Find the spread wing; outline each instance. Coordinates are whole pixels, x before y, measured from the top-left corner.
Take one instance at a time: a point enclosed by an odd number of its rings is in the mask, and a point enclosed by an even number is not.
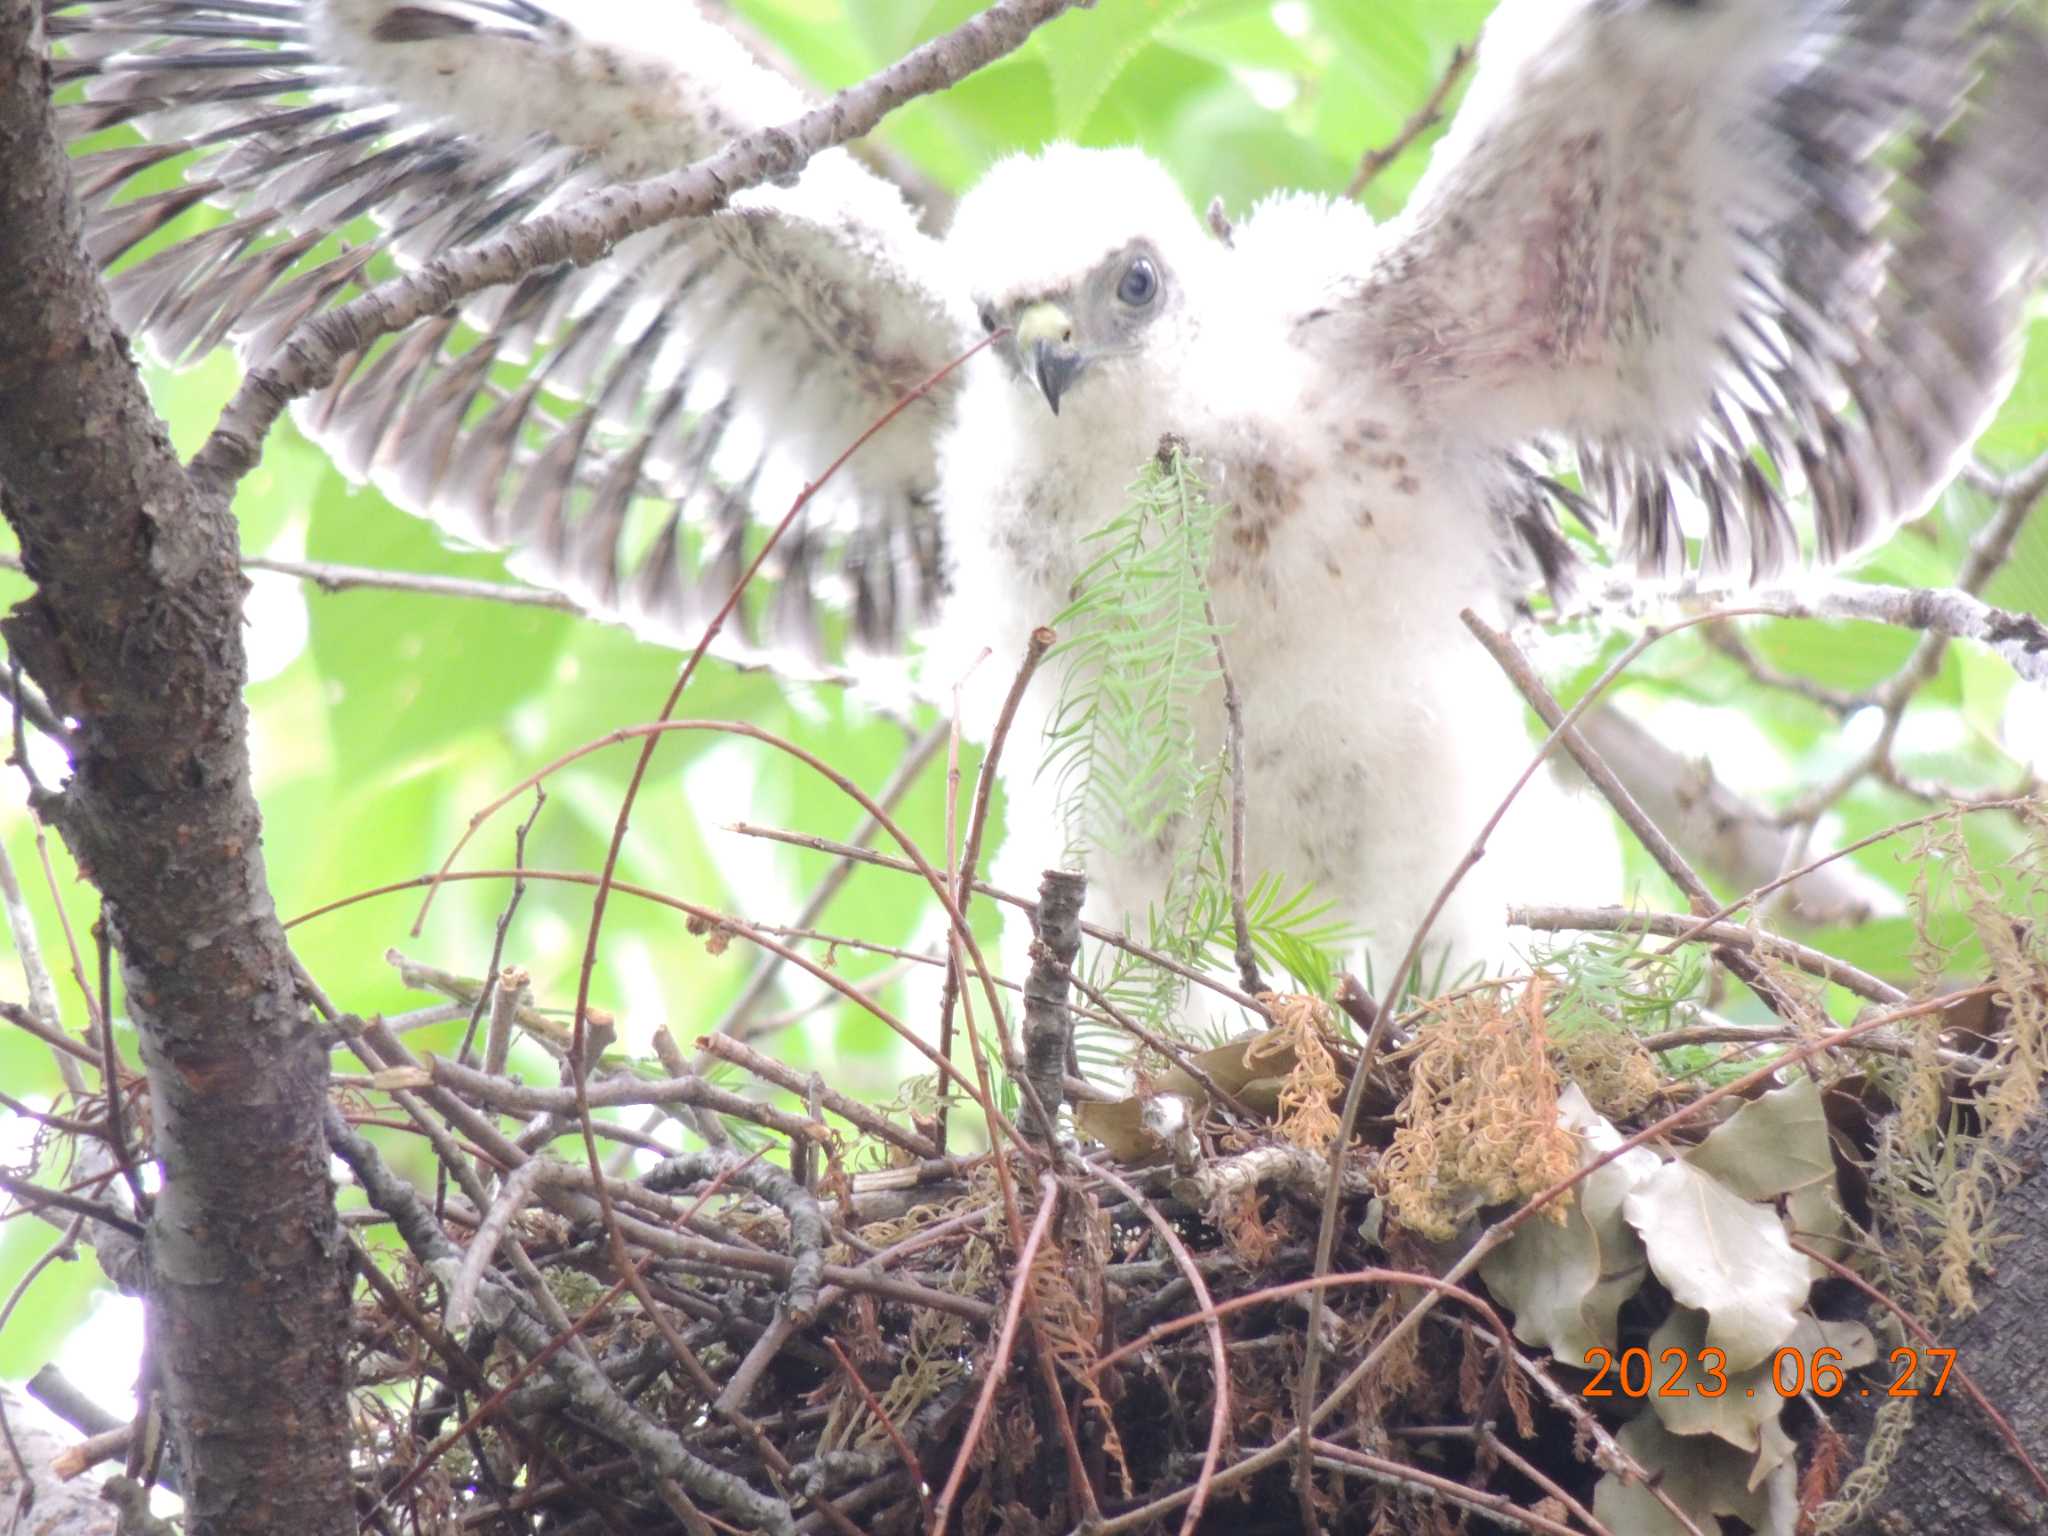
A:
[[[231,342],[245,359],[270,357],[296,324],[379,280],[561,206],[589,188],[681,168],[748,130],[788,120],[806,105],[796,89],[681,1],[586,0],[558,15],[521,0],[44,0],[61,83],[83,82],[63,108],[95,258],[109,267],[118,316],[173,361]],[[470,537],[519,548],[538,578],[671,637],[686,637],[725,594],[761,536],[752,509],[780,516],[795,491],[890,405],[959,351],[973,326],[950,297],[939,250],[894,188],[839,151],[819,156],[792,185],[739,196],[727,212],[633,235],[596,265],[539,270],[349,360],[334,387],[303,403],[299,420],[351,476],[372,478],[399,503]],[[931,441],[950,404],[943,396],[913,407],[865,450],[779,545],[780,579],[768,609],[748,616],[759,641],[784,647],[891,646],[931,611],[941,583]],[[227,216],[186,216],[205,202]]]
[[[2048,199],[2048,52],[2033,27],[1971,0],[1587,0],[1561,5],[1506,0],[1484,36],[1470,98],[1376,262],[1311,322],[1317,345],[1368,358],[1449,435],[1505,448],[1542,436],[1576,448],[1584,498],[1532,472],[1520,477],[1507,517],[1553,586],[1568,585],[1570,553],[1555,524],[1555,503],[1620,525],[1623,548],[1645,575],[1676,577],[1689,566],[1679,508],[1703,513],[1702,565],[1710,576],[1770,577],[1798,553],[1785,492],[1807,488],[1820,557],[1838,561],[1925,508],[1951,476],[2012,380],[2023,304],[2041,268]]]

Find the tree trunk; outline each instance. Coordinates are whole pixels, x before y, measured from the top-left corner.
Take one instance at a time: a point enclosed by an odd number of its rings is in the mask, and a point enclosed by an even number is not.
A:
[[[71,781],[36,801],[100,892],[149,1076],[152,1140],[163,1183],[149,1219],[149,1328],[156,1377],[183,1460],[189,1529],[207,1533],[352,1533],[345,1358],[347,1290],[322,1125],[328,1053],[300,996],[267,886],[247,753],[238,532],[226,505],[196,493],[171,450],[84,251],[67,161],[53,130],[38,0],[0,0],[0,388],[0,509],[15,529],[37,593],[0,624],[13,655],[60,713],[77,721]]]

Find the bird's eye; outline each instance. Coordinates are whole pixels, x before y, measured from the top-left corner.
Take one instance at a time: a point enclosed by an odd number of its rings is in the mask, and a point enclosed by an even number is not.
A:
[[[1117,291],[1118,300],[1132,307],[1143,307],[1153,300],[1159,290],[1159,280],[1156,268],[1150,258],[1140,257],[1130,263],[1121,277]]]
[[[983,304],[979,312],[979,319],[985,333],[993,333],[997,328],[997,317],[992,306]]]

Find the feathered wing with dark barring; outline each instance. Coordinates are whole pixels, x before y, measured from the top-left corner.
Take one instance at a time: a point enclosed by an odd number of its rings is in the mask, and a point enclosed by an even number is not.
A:
[[[109,280],[120,321],[174,362],[232,341],[244,360],[270,358],[296,324],[390,276],[561,206],[586,189],[681,168],[745,132],[795,117],[809,102],[688,6],[583,5],[557,16],[521,0],[46,0],[60,83],[84,85],[60,110],[66,134],[90,145],[77,161],[92,254],[108,266],[141,250]],[[837,150],[816,158],[796,185],[737,197],[728,212],[631,236],[597,265],[546,267],[346,361],[337,383],[301,406],[298,420],[346,472],[463,535],[524,551],[529,574],[673,639],[684,637],[730,589],[757,537],[753,502],[788,497],[872,420],[972,339],[972,313],[946,280],[940,251],[895,189]],[[778,547],[779,603],[755,627],[816,655],[826,644],[818,596],[834,597],[855,642],[892,650],[933,611],[942,577],[932,496],[932,436],[948,405],[943,389],[833,484]],[[164,243],[160,233],[202,201],[231,215]],[[147,142],[97,147],[120,124],[140,128]]]
[[[1403,385],[1445,432],[1508,446],[1536,436],[1575,450],[1581,493],[1530,472],[1508,515],[1552,587],[1570,584],[1572,557],[1552,514],[1560,502],[1619,539],[1640,575],[1667,580],[1688,574],[1681,504],[1701,511],[1698,562],[1708,579],[1761,582],[1783,572],[1800,553],[1786,490],[1806,491],[1820,560],[1839,563],[1923,510],[1953,476],[2015,377],[2024,304],[2039,278],[2048,223],[2048,47],[2014,8],[1963,0],[1596,0],[1582,7],[1504,5],[1487,32],[1472,93],[1379,260],[1307,326]]]
[[[1510,456],[1560,441],[1577,449],[1579,490],[1529,466],[1491,494],[1513,545],[1559,590],[1575,566],[1556,508],[1619,525],[1625,553],[1660,579],[1686,569],[1681,507],[1702,508],[1706,569],[1763,580],[1797,552],[1786,489],[1809,489],[1820,556],[1838,560],[1926,507],[2008,386],[2025,289],[2039,269],[2048,188],[2048,54],[2033,28],[1978,0],[1507,0],[1489,25],[1472,91],[1406,214],[1358,257],[1362,269],[1299,321],[1300,344],[1403,389],[1438,432]],[[76,140],[131,123],[148,136],[79,158],[95,256],[115,264],[203,201],[231,214],[115,272],[118,314],[173,359],[233,340],[244,358],[268,356],[298,322],[385,274],[481,239],[598,184],[675,168],[801,108],[799,93],[685,5],[588,4],[556,14],[519,0],[45,0]],[[884,182],[838,151],[715,217],[637,234],[592,268],[546,268],[357,357],[300,418],[346,470],[459,532],[524,549],[534,575],[680,636],[738,572],[753,521],[971,336],[974,284]],[[768,639],[825,645],[819,598],[838,598],[854,640],[887,648],[927,617],[943,582],[933,446],[954,404],[944,389],[869,448],[784,547]]]

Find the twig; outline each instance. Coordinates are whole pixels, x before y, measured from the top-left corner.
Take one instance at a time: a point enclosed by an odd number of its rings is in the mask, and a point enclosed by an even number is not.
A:
[[[0,1190],[11,1194],[29,1211],[61,1210],[104,1224],[132,1238],[141,1239],[146,1235],[143,1227],[111,1206],[58,1190],[54,1190],[0,1171]]]
[[[830,991],[822,991],[811,1000],[753,1020],[745,1033],[749,1039],[776,1035],[817,1016],[841,1000]],[[863,996],[873,996],[900,981],[917,966],[937,967],[945,963],[936,953],[918,954],[906,951],[897,957],[897,962],[862,980],[857,989]],[[807,934],[794,935],[764,927],[763,932],[776,932],[777,937],[811,937]],[[845,936],[835,935],[817,935],[819,941],[830,944]],[[1007,991],[1016,985],[997,978]],[[870,952],[881,953],[879,949],[869,946]],[[688,1067],[687,1059],[679,1063]]]
[[[427,1089],[425,1096],[405,1089],[388,1088],[384,1090],[395,1105],[405,1112],[413,1128],[429,1142],[441,1166],[454,1180],[478,1217],[489,1207],[490,1198],[482,1170],[494,1165],[507,1173],[529,1160],[523,1149],[505,1139],[490,1122],[466,1104],[441,1089]],[[377,1060],[377,1046],[367,1029],[351,1046],[369,1062]],[[460,1124],[471,1145],[469,1151],[459,1144],[448,1125]],[[428,1100],[449,1123],[429,1112]],[[448,1213],[441,1209],[435,1214],[445,1217]]]
[[[511,1222],[532,1198],[535,1185],[548,1166],[538,1158],[510,1171],[500,1183],[496,1195],[462,1254],[444,1309],[445,1327],[450,1334],[461,1335],[469,1329],[479,1284]]]
[[[506,1113],[573,1113],[580,1101],[594,1108],[667,1103],[700,1105],[734,1118],[748,1120],[796,1139],[823,1140],[832,1133],[824,1123],[795,1116],[717,1087],[699,1077],[648,1080],[630,1075],[590,1082],[583,1088],[533,1086],[487,1075],[447,1058],[433,1057],[428,1065],[432,1081],[470,1101]]]
[[[76,737],[24,675],[20,661],[10,655],[8,661],[10,699],[13,706],[14,762],[27,781],[31,806],[50,791],[41,783],[30,760],[24,729],[24,724],[32,724],[63,751],[67,757],[74,760],[79,749]],[[0,566],[20,570],[19,555],[0,555]]]
[[[69,905],[64,899],[42,821],[35,822],[34,840],[45,883],[58,923],[74,981],[87,1014],[86,1036],[90,1044],[94,1032],[104,1027],[108,1017],[105,1005],[110,1003],[108,986],[104,984],[96,990],[86,979],[82,957],[71,922]],[[104,902],[100,911],[104,917]]]
[[[947,960],[934,948],[918,950],[866,940],[853,934],[767,923],[754,924],[758,931],[788,941],[813,943],[824,946],[828,949],[861,953],[898,961],[899,965],[890,969],[898,977],[912,967],[938,968],[947,965]],[[997,984],[1005,990],[1016,990],[1016,984],[997,976]],[[748,1030],[750,1036],[757,1031]]]
[[[46,1026],[34,1010],[16,1003],[0,1000],[0,1017],[43,1042],[59,1060],[66,1058],[85,1063],[97,1069],[100,1063],[93,1053],[60,1029],[53,1030]],[[81,1088],[82,1097],[90,1093]]]
[[[1590,1459],[1604,1471],[1644,1488],[1666,1509],[1679,1529],[1693,1536],[1702,1536],[1698,1526],[1663,1486],[1662,1477],[1653,1474],[1626,1451],[1589,1408],[1587,1399],[1554,1380],[1547,1370],[1518,1349],[1513,1356],[1515,1368],[1528,1378],[1556,1409],[1569,1420],[1580,1443],[1590,1448]],[[1460,1325],[1469,1332],[1477,1326],[1467,1320]]]
[[[1637,1044],[1653,1055],[1694,1046],[1728,1044],[1743,1046],[1751,1053],[1759,1049],[1778,1046],[1803,1038],[1803,1032],[1782,1023],[1771,1025],[1743,1025],[1717,1017],[1703,1009],[1696,1012],[1702,1022],[1637,1038]],[[1946,1069],[1960,1078],[1991,1075],[1996,1069],[1983,1058],[1956,1049],[1936,1046],[1932,1055]],[[1901,1059],[1916,1059],[1922,1048],[1904,1038],[1875,1036],[1855,1042],[1856,1048]]]
[[[1907,708],[1914,697],[1936,677],[1953,636],[1933,629],[1922,636],[1898,671],[1873,691],[1869,701],[1881,709],[1881,724],[1871,747],[1833,779],[1801,797],[1779,814],[1785,824],[1812,823],[1867,774],[1874,774],[1896,786],[1905,787],[1891,755]],[[2022,475],[2013,492],[2004,496],[1995,515],[1973,540],[1956,578],[1955,598],[1971,602],[2008,558],[2040,492],[2041,483]],[[2014,659],[2015,669],[2026,670]]]
[[[1999,501],[2025,500],[2030,502],[2048,489],[2048,452],[2044,452],[2028,464],[2008,475],[1999,475],[1976,459],[1964,465],[1963,476],[1975,488]]]
[[[780,970],[780,959],[773,955],[764,955],[738,996],[711,1032],[744,1039],[770,1032],[764,1027],[747,1027],[752,1014],[769,992]],[[889,778],[875,796],[879,805],[893,813],[946,737],[946,728],[939,724],[911,743]],[[796,928],[814,927],[850,876],[854,866],[843,861],[834,863],[805,901],[791,925]],[[879,822],[865,814],[849,840],[855,846],[866,846],[882,828]]]
[[[1002,705],[977,775],[976,791],[957,877],[956,898],[963,905],[976,880],[982,843],[996,779],[996,772],[1023,697],[1044,658],[1058,639],[1055,631],[1046,626],[1035,627]]]
[[[954,903],[964,914],[975,885],[981,846],[999,763],[1021,701],[1043,659],[1058,638],[1050,627],[1035,627],[1000,709],[978,771],[975,797],[958,866],[952,873]],[[939,1050],[950,1058],[953,1047],[953,1017],[961,981],[957,947],[949,942],[947,972],[942,988],[939,1017]],[[942,1150],[948,1142],[948,1103],[942,1096],[935,1118],[935,1136]],[[956,799],[949,793],[949,816]]]
[[[1359,1473],[1398,1488],[1406,1487],[1434,1494],[1444,1502],[1508,1526],[1555,1536],[1581,1536],[1571,1526],[1517,1505],[1505,1495],[1481,1493],[1444,1476],[1322,1438],[1312,1438],[1307,1441],[1315,1459],[1334,1471]]]
[[[244,571],[266,572],[305,580],[329,595],[358,590],[377,590],[445,598],[488,601],[514,606],[538,607],[592,618],[591,611],[564,593],[515,583],[469,579],[335,563],[294,560],[243,554],[240,563]]]
[[[711,1186],[705,1197],[729,1184],[743,1189],[781,1210],[787,1222],[791,1267],[784,1283],[784,1306],[791,1321],[798,1327],[808,1326],[818,1312],[821,1280],[830,1233],[820,1202],[785,1171],[730,1149],[706,1149],[670,1157],[646,1172],[638,1181],[643,1188],[659,1193],[679,1191],[700,1183]]]
[[[1498,1458],[1573,1513],[1593,1536],[1615,1536],[1611,1529],[1593,1515],[1592,1511],[1555,1480],[1513,1449],[1489,1423],[1468,1431],[1480,1444],[1484,1453]]]
[[[1828,687],[1813,680],[1775,667],[1758,654],[1733,624],[1714,624],[1703,631],[1707,644],[1727,656],[1757,684],[1806,699],[1841,719],[1863,707],[1868,701],[1866,696],[1852,690]]]
[[[1826,865],[1905,832],[1962,814],[1992,810],[2040,810],[2040,804],[2035,798],[2024,796],[1975,803],[1965,806],[1951,806],[1940,811],[1892,825],[1849,843],[1785,873],[1700,917],[1697,922],[1705,924],[1721,921],[1746,908],[1755,906],[1771,893],[1804,878]],[[1691,928],[1666,944],[1660,953],[1669,954],[1692,938]]]
[[[1085,921],[1080,926],[1084,937],[1118,949],[1212,991],[1270,1023],[1274,1023],[1270,1010],[1255,998],[1165,954],[1132,940],[1124,933]],[[725,830],[827,853],[849,860],[909,874],[920,873],[914,864],[871,850],[854,847],[816,836],[743,822],[730,824]],[[1027,912],[1034,908],[1035,901],[977,879],[972,891]]]
[[[527,972],[517,967],[506,967],[495,971],[495,979],[489,991],[490,1009],[482,1071],[491,1076],[503,1076],[508,1059],[512,1028],[515,1017],[522,1008],[531,1004],[530,979]]]
[[[1462,621],[1488,651],[1591,782],[1698,914],[1714,910],[1716,899],[1686,858],[1643,810],[1605,761],[1589,746],[1509,636],[1494,630],[1469,609],[1460,614]],[[1747,953],[1723,946],[1715,956],[1774,1013],[1792,1022],[1809,1011]]]
[[[1635,932],[1665,936],[1684,935],[1685,940],[1756,952],[1764,956],[1784,959],[1802,971],[1838,985],[1859,996],[1888,1006],[1905,1003],[1908,994],[1848,963],[1805,945],[1733,922],[1704,922],[1695,915],[1643,912],[1624,908],[1518,907],[1509,909],[1508,924],[1543,931]]]
[[[997,1389],[1007,1373],[1022,1313],[1033,1292],[1032,1274],[1035,1262],[1060,1200],[1060,1185],[1049,1171],[1040,1175],[1038,1211],[1017,1255],[1016,1274],[991,1356],[983,1373],[983,1383],[961,1445],[932,1514],[929,1530],[943,1534],[953,1505],[984,1433]]]
[[[1068,980],[1110,1024],[1124,1031],[1190,1076],[1214,1101],[1228,1106],[1248,1122],[1257,1122],[1261,1117],[1233,1092],[1223,1087],[1193,1056],[1186,1045],[1159,1034],[1128,1015],[1078,973],[1070,970]]]
[[[1850,619],[1921,631],[1927,634],[1978,641],[2003,656],[2021,677],[2037,683],[2048,679],[2048,619],[1999,608],[1957,588],[1901,588],[1876,584],[1816,581],[1795,591],[1746,592],[1740,601],[1751,611],[1776,617],[1831,620]]]
[[[73,1044],[64,1028],[53,980],[44,959],[34,922],[4,845],[0,845],[0,905],[4,905],[14,947],[26,981],[29,1011],[39,1028],[35,1031],[52,1049],[65,1089],[78,1098],[88,1095],[87,1081],[76,1064],[76,1056],[92,1062],[92,1056],[81,1048],[76,1052],[56,1047],[55,1040]]]
[[[1366,152],[1345,191],[1345,198],[1356,198],[1372,180],[1403,153],[1425,132],[1442,120],[1448,97],[1458,81],[1474,61],[1475,50],[1470,44],[1460,43],[1454,49],[1435,85],[1423,104],[1404,124],[1395,137],[1384,145]]]
[[[862,1103],[825,1084],[818,1092],[819,1104],[868,1133],[922,1160],[943,1155],[930,1139],[904,1128]],[[711,1034],[697,1039],[698,1049],[791,1092],[804,1093],[810,1089],[805,1075],[735,1039]]]
[[[1213,640],[1223,692],[1231,790],[1231,812],[1229,884],[1234,941],[1234,956],[1242,989],[1254,997],[1267,990],[1258,970],[1257,957],[1251,941],[1246,898],[1246,832],[1248,791],[1244,760],[1244,728],[1241,698],[1229,666],[1221,630],[1216,621],[1212,600],[1204,596],[1205,619]]]
[[[496,921],[490,957],[456,1056],[467,1064],[479,1021],[488,1003],[490,1014],[484,1064],[485,1071],[495,1075],[503,1071],[509,1048],[511,1026],[525,978],[523,971],[506,974],[502,965],[505,941],[527,888],[523,873],[514,877],[511,892]],[[524,871],[527,840],[546,803],[545,789],[536,786],[533,808],[514,834],[514,869]],[[501,994],[508,986],[513,994],[510,1003],[503,1000]]]
[[[1421,1272],[1387,1267],[1366,1268],[1260,1287],[1226,1301],[1155,1326],[1093,1362],[1089,1374],[1097,1374],[1179,1332],[1252,1308],[1267,1306],[1292,1296],[1332,1289],[1375,1284],[1391,1288],[1415,1286],[1436,1290],[1466,1305],[1491,1332],[1491,1340],[1502,1357],[1503,1372],[1514,1353],[1512,1333],[1502,1316],[1487,1300],[1472,1291]],[[1109,1179],[1109,1172],[1097,1167],[1096,1172]],[[1111,1179],[1121,1189],[1127,1188],[1119,1180]]]
[[[125,1088],[121,1061],[112,1026],[111,971],[112,942],[104,902],[91,930],[95,945],[98,968],[98,1028],[106,1119],[104,1138],[130,1194],[133,1209],[146,1219],[154,1204],[144,1186],[128,1141],[124,1103]]]
[[[34,1108],[25,1102],[0,1091],[0,1108],[16,1116],[32,1121],[68,1136],[79,1137],[98,1137],[102,1128],[91,1122],[71,1117],[62,1116]]]
[[[125,1457],[133,1438],[134,1430],[132,1423],[122,1423],[104,1431],[90,1435],[68,1448],[51,1468],[59,1477],[69,1481],[103,1462]],[[165,1487],[175,1487],[169,1479],[163,1479]]]
[[[929,1501],[921,1463],[885,1407],[875,1396],[836,1339],[828,1336],[823,1340],[835,1362],[875,1420],[880,1424],[910,1476],[919,1503],[921,1524],[927,1523]]]
[[[589,609],[565,593],[509,581],[489,581],[342,563],[296,560],[244,554],[240,559],[241,569],[302,579],[328,595],[367,590],[542,608],[600,622],[616,622],[603,613]],[[742,647],[714,647],[713,654],[733,671],[767,674],[792,681],[846,688],[861,680],[844,669],[818,665],[792,665],[788,657],[765,658]],[[39,697],[29,691],[18,702],[30,721],[69,751],[73,745],[70,734]],[[0,569],[21,571],[20,556],[0,551]]]
[[[1129,1200],[1151,1227],[1185,1281],[1198,1306],[1200,1320],[1210,1344],[1213,1385],[1210,1430],[1198,1476],[1190,1492],[1188,1512],[1181,1525],[1182,1536],[1193,1536],[1208,1498],[1229,1425],[1230,1407],[1228,1356],[1219,1312],[1201,1270],[1170,1221],[1133,1185],[1107,1166],[1097,1166],[1094,1171]]]
[[[1682,854],[1642,811],[1630,792],[1591,749],[1510,638],[1490,627],[1469,608],[1459,615],[1467,628],[1481,643],[1619,815],[1635,837],[1678,888],[1699,910],[1710,910],[1715,904],[1710,891]]]

